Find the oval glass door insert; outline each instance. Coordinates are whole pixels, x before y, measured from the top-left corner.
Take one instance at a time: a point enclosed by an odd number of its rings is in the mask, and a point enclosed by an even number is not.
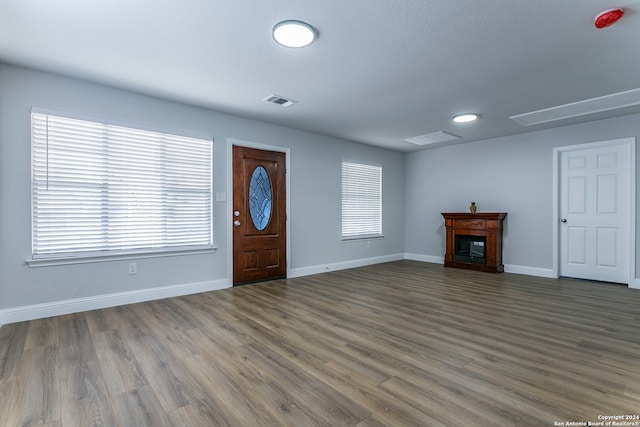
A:
[[[249,203],[250,213],[254,226],[261,231],[265,229],[269,222],[271,216],[272,206],[272,186],[266,170],[263,166],[257,166],[253,172],[250,180],[249,189]]]

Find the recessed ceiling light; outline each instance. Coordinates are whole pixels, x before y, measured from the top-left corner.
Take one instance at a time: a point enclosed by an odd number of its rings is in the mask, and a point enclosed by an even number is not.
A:
[[[474,121],[478,119],[478,115],[473,113],[467,113],[463,114],[460,114],[453,117],[453,121],[457,123],[464,123]]]
[[[273,37],[276,42],[285,47],[296,48],[304,47],[310,45],[315,39],[316,34],[314,28],[305,22],[293,20],[286,20],[275,25],[273,29]]]

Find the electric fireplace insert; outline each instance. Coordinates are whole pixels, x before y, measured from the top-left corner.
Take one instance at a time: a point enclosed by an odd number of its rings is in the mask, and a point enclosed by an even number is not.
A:
[[[480,264],[484,265],[486,261],[485,249],[486,237],[482,236],[456,235],[455,238],[454,261]]]

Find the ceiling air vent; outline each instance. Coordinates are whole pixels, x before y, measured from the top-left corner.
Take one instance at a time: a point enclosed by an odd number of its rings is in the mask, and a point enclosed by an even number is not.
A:
[[[512,120],[524,126],[528,126],[551,122],[565,119],[578,117],[590,114],[608,111],[640,104],[640,88],[627,91],[621,92],[567,104],[512,116],[508,117]]]
[[[455,140],[461,137],[442,131],[432,133],[405,139],[403,140],[417,145],[424,145]]]
[[[273,94],[263,99],[265,101],[273,103],[284,107],[288,107],[293,105],[298,102],[298,101],[280,96],[278,95]]]

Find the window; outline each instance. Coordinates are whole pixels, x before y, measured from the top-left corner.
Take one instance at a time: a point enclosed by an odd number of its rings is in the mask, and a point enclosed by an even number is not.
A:
[[[83,257],[212,248],[212,141],[32,112],[32,259]]]
[[[382,167],[358,163],[342,162],[342,238],[346,239],[382,236]]]

